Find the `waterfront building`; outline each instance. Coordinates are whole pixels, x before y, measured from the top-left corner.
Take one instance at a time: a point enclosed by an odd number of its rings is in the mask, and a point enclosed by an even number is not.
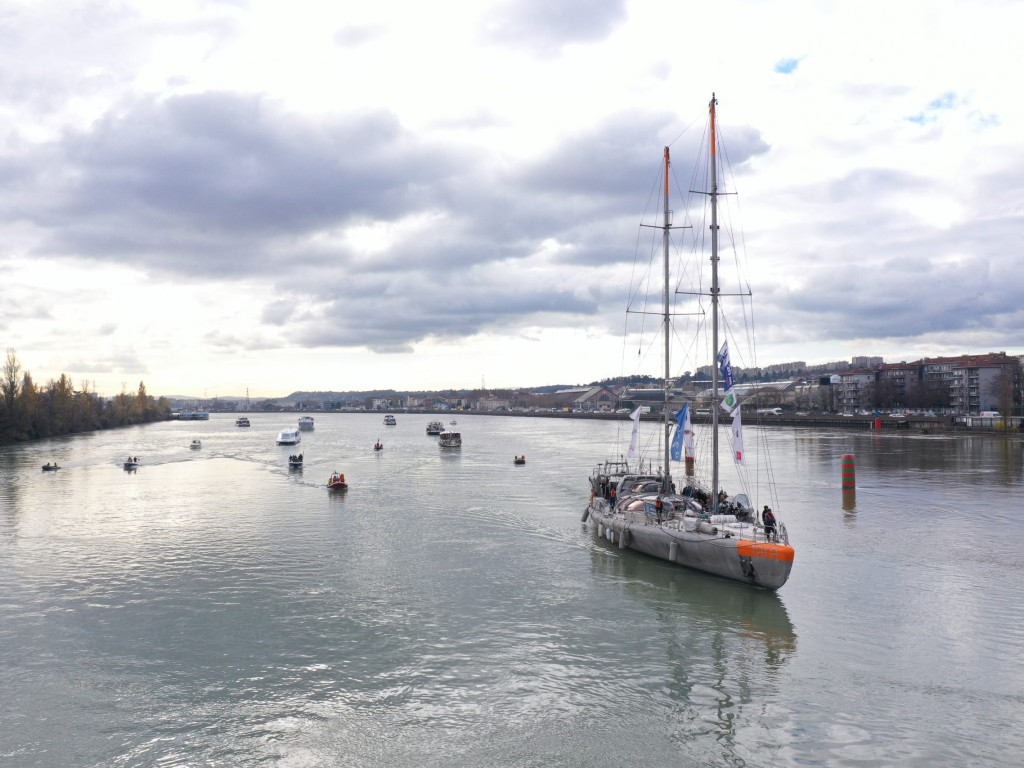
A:
[[[613,392],[604,387],[591,387],[578,397],[572,400],[572,406],[573,410],[577,410],[591,412],[610,412],[616,409],[617,398]]]
[[[837,375],[838,382],[833,385],[834,402],[836,410],[842,412],[853,412],[874,408],[875,393],[877,378],[877,371],[865,369],[854,369]]]

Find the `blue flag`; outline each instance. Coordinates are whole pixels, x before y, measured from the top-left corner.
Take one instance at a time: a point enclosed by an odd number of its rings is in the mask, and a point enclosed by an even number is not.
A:
[[[724,342],[721,349],[718,354],[718,361],[720,365],[720,369],[723,382],[723,390],[727,392],[732,389],[733,384],[733,380],[727,342]]]
[[[675,417],[677,424],[673,436],[670,448],[670,458],[674,461],[681,461],[684,447],[688,458],[694,458],[694,447],[691,422],[689,412],[689,403],[685,403]]]

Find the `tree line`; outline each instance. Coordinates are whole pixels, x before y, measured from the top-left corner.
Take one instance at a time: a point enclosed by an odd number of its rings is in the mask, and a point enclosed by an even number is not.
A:
[[[145,384],[140,381],[137,393],[121,393],[108,400],[99,397],[85,380],[76,392],[70,379],[65,373],[41,386],[37,385],[29,372],[24,370],[14,350],[9,348],[0,375],[0,444],[170,419],[170,402],[165,398],[155,399],[147,394]]]

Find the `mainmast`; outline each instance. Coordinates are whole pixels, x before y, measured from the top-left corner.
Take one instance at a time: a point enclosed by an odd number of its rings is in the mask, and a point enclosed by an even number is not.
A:
[[[670,158],[669,147],[664,148],[664,204],[663,237],[664,259],[663,316],[664,359],[664,398],[663,409],[664,451],[663,462],[664,472],[662,489],[665,494],[671,492],[670,461],[670,436],[671,430],[668,413],[669,409],[670,377],[670,308],[669,265],[671,213],[669,207],[669,176]]]
[[[719,351],[718,332],[719,311],[718,254],[717,193],[716,120],[715,108],[716,100],[713,93],[709,106],[710,121],[711,207],[711,272],[712,276],[711,289],[712,315],[712,394],[712,486],[711,490],[712,514],[718,514],[719,464],[718,458],[719,442],[718,418],[719,410],[718,394],[719,376],[718,355]]]

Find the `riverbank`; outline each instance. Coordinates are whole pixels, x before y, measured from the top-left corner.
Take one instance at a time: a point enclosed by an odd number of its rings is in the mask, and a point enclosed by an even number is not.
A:
[[[858,415],[844,416],[837,414],[805,414],[744,414],[745,425],[851,429],[856,430],[909,431],[918,433],[967,431],[1018,434],[1024,432],[1024,418],[1012,417],[1008,428],[1002,426],[1002,419],[952,415],[932,416],[879,417]],[[462,415],[521,418],[573,419],[611,421],[629,421],[629,414],[616,413],[549,411],[492,411],[406,410],[396,409],[377,413],[391,413],[400,416],[438,416],[445,420]],[[342,409],[338,410],[303,410],[303,414],[328,414],[332,413],[365,414],[374,412]],[[663,416],[658,412],[641,413],[641,422],[660,422]],[[694,414],[692,420],[694,424],[710,424],[710,415]],[[724,414],[719,423],[725,423]]]

